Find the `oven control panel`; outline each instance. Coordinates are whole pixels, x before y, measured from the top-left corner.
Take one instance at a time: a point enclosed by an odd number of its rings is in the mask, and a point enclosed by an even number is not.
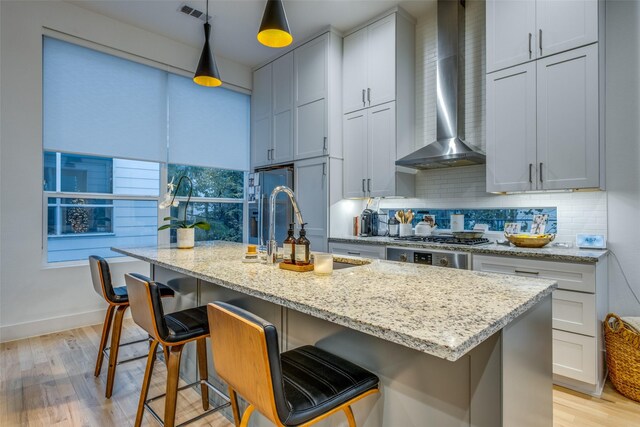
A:
[[[395,261],[412,263],[429,265],[443,267],[462,269],[469,269],[471,264],[470,261],[470,254],[466,253],[453,252],[449,251],[439,251],[427,249],[417,249],[394,247],[388,247],[386,251],[386,259],[390,261]]]

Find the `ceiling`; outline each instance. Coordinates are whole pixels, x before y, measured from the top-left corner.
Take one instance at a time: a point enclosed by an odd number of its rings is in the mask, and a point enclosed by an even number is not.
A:
[[[154,32],[194,47],[202,47],[203,37],[202,21],[177,11],[183,3],[205,11],[205,0],[186,0],[182,1],[166,0],[76,0],[71,3],[131,25]],[[340,31],[346,31],[398,5],[417,18],[428,9],[433,0],[284,0],[285,7],[294,40],[302,40],[330,25]],[[256,34],[260,23],[266,0],[209,0],[209,14],[213,16],[212,27],[212,37],[214,52],[219,55],[252,67],[268,60],[277,55],[277,51],[263,46],[256,41]]]

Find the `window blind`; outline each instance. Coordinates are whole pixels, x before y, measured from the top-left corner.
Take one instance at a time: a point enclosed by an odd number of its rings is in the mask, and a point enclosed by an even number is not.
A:
[[[168,80],[168,163],[248,171],[249,167],[250,109],[250,96],[222,88],[204,88],[193,83],[191,79],[169,73]]]
[[[162,162],[167,160],[167,72],[154,68],[49,37],[44,37],[43,42],[43,143],[45,150]]]

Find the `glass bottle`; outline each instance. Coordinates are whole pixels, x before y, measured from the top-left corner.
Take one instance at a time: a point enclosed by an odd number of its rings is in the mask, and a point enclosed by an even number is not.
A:
[[[300,235],[296,242],[295,249],[295,265],[306,265],[310,264],[310,241],[306,237],[306,230],[303,228],[307,223],[301,225]]]
[[[283,262],[287,264],[295,264],[295,252],[296,240],[294,236],[294,224],[290,224],[287,237],[283,243]]]

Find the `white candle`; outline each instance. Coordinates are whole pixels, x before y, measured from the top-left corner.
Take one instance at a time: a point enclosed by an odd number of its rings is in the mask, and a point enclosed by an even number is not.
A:
[[[320,275],[328,275],[332,274],[333,270],[333,255],[324,253],[320,254],[316,253],[314,256],[314,273]]]

